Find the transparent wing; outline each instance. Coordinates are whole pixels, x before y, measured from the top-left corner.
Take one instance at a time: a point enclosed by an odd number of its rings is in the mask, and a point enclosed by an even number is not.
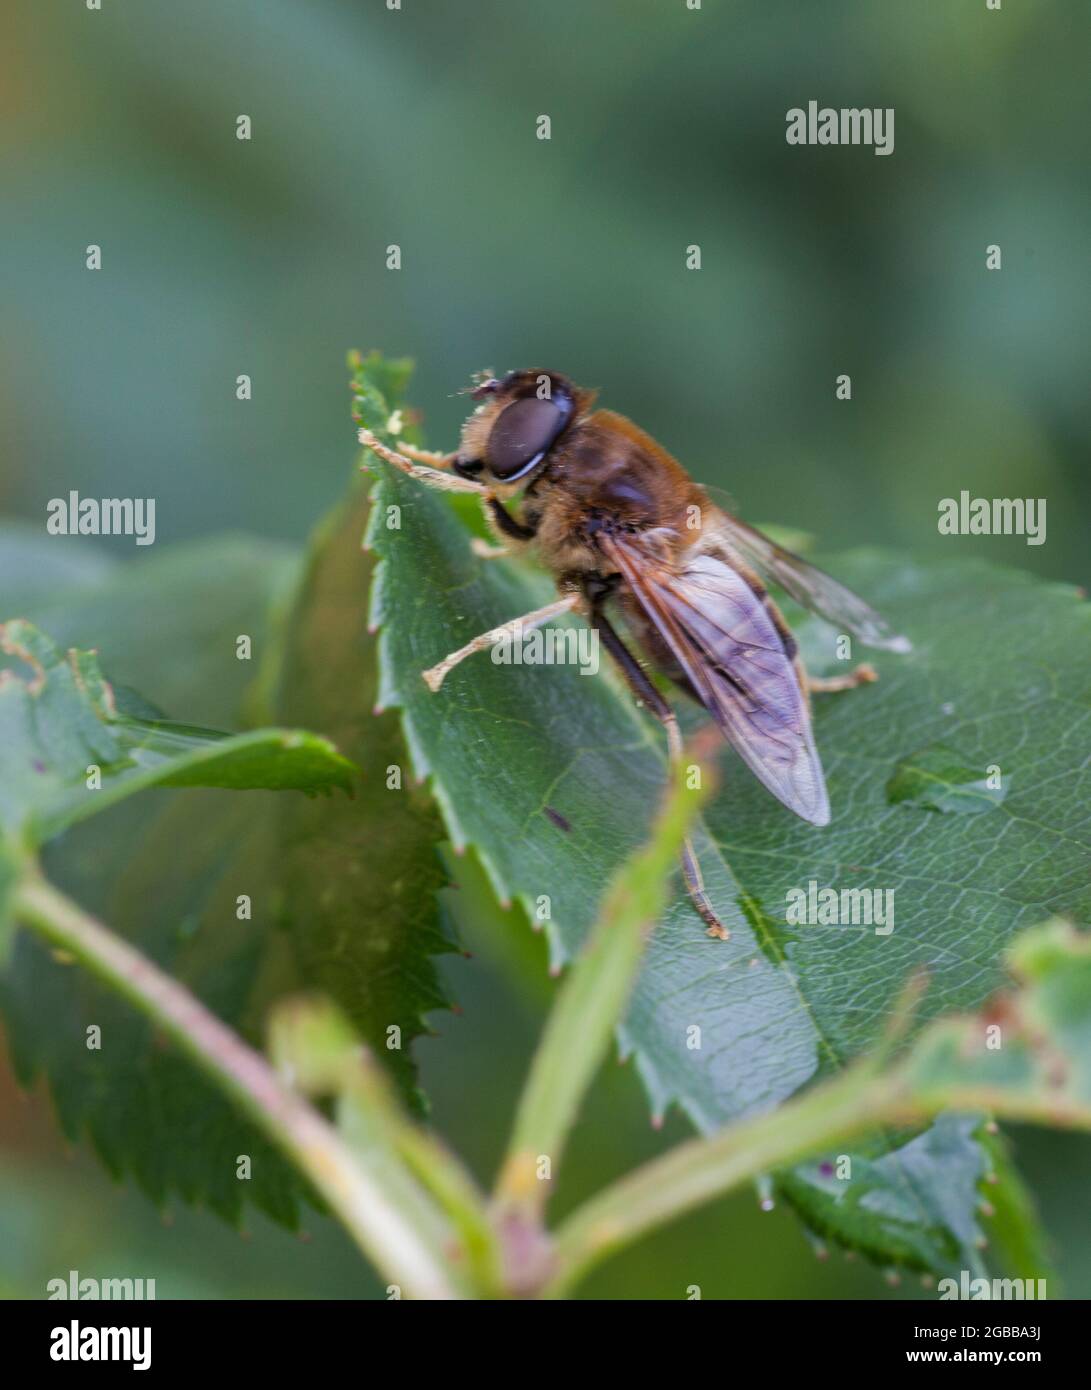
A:
[[[725,543],[743,561],[780,586],[800,604],[842,628],[868,646],[898,652],[908,652],[912,645],[906,637],[893,633],[886,621],[858,596],[827,574],[780,545],[719,506],[715,524]]]
[[[623,576],[637,606],[662,639],[732,747],[763,784],[789,809],[817,826],[829,823],[829,807],[821,766],[813,740],[807,704],[794,666],[762,600],[724,559],[709,555],[694,556],[680,572],[669,568],[642,549],[639,536],[599,536],[599,544]]]

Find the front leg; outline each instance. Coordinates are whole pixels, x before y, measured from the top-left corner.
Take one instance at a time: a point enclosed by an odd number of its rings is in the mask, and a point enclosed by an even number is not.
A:
[[[368,430],[361,428],[358,433],[359,442],[397,469],[429,486],[442,490],[476,493],[480,497],[486,520],[492,526],[492,509],[504,511],[486,485],[471,479],[465,479],[449,471],[457,454],[444,455],[403,443],[403,452],[391,449],[380,441]],[[506,547],[492,547],[475,537],[471,542],[471,549],[482,558],[498,558],[508,553]]]
[[[439,490],[475,493],[485,501],[492,498],[491,490],[484,484],[458,475],[439,467],[414,462],[404,454],[392,449],[383,443],[369,430],[361,427],[358,432],[359,443],[389,464],[411,477]],[[430,455],[434,459],[442,459],[440,455]]]
[[[401,452],[417,463],[427,465],[440,470],[448,470],[452,468],[454,461],[457,457],[457,451],[446,454],[431,450],[424,449],[402,441]]]
[[[536,530],[513,517],[495,496],[490,496],[486,502],[486,517],[495,533],[499,536],[515,542],[528,542],[536,536]]]
[[[439,490],[475,493],[480,497],[486,520],[491,530],[502,540],[525,543],[534,537],[536,532],[511,516],[486,484],[454,474],[450,470],[458,453],[441,454],[404,443],[400,452],[384,444],[371,431],[361,428],[358,432],[359,442],[404,474]],[[478,538],[471,540],[471,548],[478,557],[489,559],[501,558],[510,554],[510,545],[491,546]]]

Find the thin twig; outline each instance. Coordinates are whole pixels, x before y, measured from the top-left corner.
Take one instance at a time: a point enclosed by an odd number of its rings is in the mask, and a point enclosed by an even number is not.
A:
[[[333,1126],[281,1080],[267,1062],[176,981],[47,882],[33,874],[22,882],[14,894],[14,914],[45,938],[69,952],[155,1022],[230,1095],[238,1100],[253,1121],[307,1176],[376,1266],[407,1297],[451,1300],[467,1292],[441,1252],[428,1247],[408,1217],[392,1203],[379,1178],[365,1171]]]

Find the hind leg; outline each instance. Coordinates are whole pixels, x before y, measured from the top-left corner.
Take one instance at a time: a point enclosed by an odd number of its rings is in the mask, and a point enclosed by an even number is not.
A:
[[[635,695],[659,720],[666,731],[671,768],[676,768],[683,759],[683,745],[676,714],[654,685],[603,613],[601,606],[592,602],[590,620]],[[708,935],[725,941],[731,934],[714,910],[706,892],[698,861],[688,836],[681,854],[681,866],[688,893],[695,909],[706,924]]]
[[[872,683],[878,680],[878,674],[870,664],[862,663],[843,676],[829,677],[813,677],[807,673],[801,662],[797,662],[797,668],[801,677],[801,682],[809,693],[833,693],[855,688],[863,684]]]

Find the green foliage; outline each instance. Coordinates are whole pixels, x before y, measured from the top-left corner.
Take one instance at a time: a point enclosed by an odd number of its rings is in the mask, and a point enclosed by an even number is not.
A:
[[[321,532],[305,574],[285,550],[236,537],[179,547],[125,566],[91,560],[76,572],[56,545],[22,537],[2,550],[3,590],[67,640],[96,640],[124,710],[197,709],[205,719],[237,720],[251,664],[235,660],[236,637],[247,633],[260,662],[267,715],[322,727],[364,768],[351,797],[228,796],[206,791],[152,792],[70,832],[46,851],[49,872],[249,1038],[259,1040],[268,1001],[301,986],[320,984],[336,996],[406,1087],[414,1083],[409,1047],[426,1011],[443,1003],[429,954],[446,947],[432,890],[443,880],[434,848],[438,832],[420,789],[386,790],[386,766],[406,763],[395,716],[375,720],[374,660],[364,624],[369,562],[360,549],[366,503],[359,489]],[[191,1066],[157,1044],[154,1030],[92,977],[73,969],[24,933],[0,986],[13,1057],[24,1083],[45,1070],[67,1134],[87,1133],[113,1173],[131,1172],[158,1203],[174,1194],[206,1203],[237,1223],[247,1196],[273,1217],[294,1225],[304,1185]],[[232,766],[208,761],[226,749],[183,727],[127,717],[105,726],[96,719],[88,733],[121,739],[134,764],[124,776],[181,786],[189,779],[276,784],[290,770],[307,782],[318,750],[326,783],[342,783],[349,763],[314,733],[285,750],[278,730],[232,736]],[[237,1182],[233,1166],[239,1152],[255,1156],[253,1181]],[[85,1029],[94,1023],[103,1029],[103,1051],[87,1051]],[[74,791],[77,807],[114,785],[137,790],[118,776],[97,793]],[[17,875],[0,854],[0,890]],[[236,912],[241,894],[252,900],[249,920]],[[386,1046],[391,1025],[401,1029],[400,1048]],[[155,704],[133,698],[129,686],[138,684]]]
[[[174,1196],[206,1205],[237,1225],[247,1199],[281,1222],[295,1226],[303,1187],[295,1173],[227,1100],[183,1059],[163,1045],[156,1029],[110,989],[25,931],[18,934],[10,962],[0,974],[0,1004],[16,1074],[25,1086],[45,1075],[64,1131],[71,1141],[87,1136],[113,1176],[131,1175],[160,1206]],[[207,790],[149,790],[70,830],[43,850],[48,873],[247,1037],[260,1036],[263,998],[293,978],[290,958],[263,908],[273,793],[226,794]],[[283,549],[236,536],[180,546],[128,564],[115,564],[81,548],[82,563],[41,535],[9,545],[6,529],[0,547],[0,593],[64,643],[94,643],[116,691],[138,686],[156,709],[180,709],[210,722],[234,723],[252,667],[235,656],[237,635],[248,634],[258,656],[269,647],[268,613],[291,582],[297,566]],[[236,1178],[236,1156],[251,1155],[254,1178],[246,1184]],[[253,916],[239,918],[238,896],[253,898]],[[102,1050],[88,1049],[88,1028],[101,1029]]]
[[[182,714],[190,721],[213,727],[235,727],[256,665],[270,649],[269,618],[289,605],[298,583],[301,556],[282,544],[241,534],[224,534],[154,550],[126,563],[113,560],[83,540],[75,552],[37,533],[30,539],[18,526],[0,528],[0,590],[5,608],[0,617],[29,617],[61,647],[95,648],[115,690],[135,689],[154,709]],[[238,660],[235,647],[240,634],[252,638],[253,661]]]
[[[1088,1102],[1085,944],[1058,927],[1025,942],[1014,962],[1023,983],[1002,1068],[973,1049],[981,1016],[929,1026],[861,1113],[854,1061],[877,1053],[906,978],[923,968],[932,978],[915,1028],[942,1012],[976,1010],[1003,979],[1003,949],[1021,927],[1052,912],[1087,913],[1075,735],[1065,693],[1077,680],[1088,612],[1071,591],[973,563],[924,569],[868,551],[833,566],[916,640],[911,657],[880,657],[881,685],[820,703],[815,720],[835,814],[828,830],[796,822],[725,754],[724,785],[692,832],[711,898],[733,930],[729,943],[711,941],[667,865],[689,813],[677,806],[642,853],[666,770],[659,735],[610,671],[589,679],[570,667],[503,669],[483,656],[456,669],[434,696],[419,673],[466,639],[540,604],[550,593],[544,577],[519,564],[481,564],[467,544],[479,524],[462,499],[440,498],[380,464],[372,502],[360,482],[317,533],[308,562],[237,539],[202,543],[122,567],[103,560],[28,565],[42,543],[18,536],[8,591],[65,642],[96,641],[103,655],[61,649],[23,619],[2,630],[11,668],[0,679],[0,916],[45,840],[48,871],[238,1032],[256,1042],[272,1004],[305,987],[333,996],[342,1013],[279,1010],[281,1048],[308,1066],[299,1036],[359,1037],[417,1103],[409,1045],[443,1000],[432,957],[449,947],[435,898],[445,881],[436,844],[472,845],[496,894],[545,924],[555,965],[575,959],[601,916],[599,942],[568,983],[521,1106],[499,1191],[510,1213],[526,1196],[528,1153],[560,1149],[614,1022],[622,1052],[633,1054],[657,1116],[675,1102],[740,1160],[733,1181],[768,1171],[814,1229],[881,1260],[941,1272],[981,1264],[983,1183],[1004,1259],[1041,1260],[1032,1209],[979,1111],[1081,1125]],[[20,1078],[47,1073],[67,1133],[87,1132],[114,1173],[131,1172],[159,1202],[175,1192],[239,1220],[243,1196],[291,1225],[308,1184],[184,1058],[160,1046],[151,1020],[25,934],[0,980],[0,997]],[[452,1156],[403,1116],[393,1091],[373,1065],[304,1080],[306,1090],[337,1096],[343,1134],[365,1168],[377,1161],[419,1242],[462,1240],[472,1280],[439,1260],[432,1272],[446,1288],[536,1290],[549,1275],[542,1232],[489,1228],[483,1200]],[[790,927],[781,904],[813,881],[819,888],[880,888],[893,896],[893,929]],[[375,431],[414,436],[402,397],[410,366],[355,358],[354,415]],[[231,735],[168,721],[164,708],[235,723],[245,692],[234,643],[247,633],[262,668],[247,705],[280,726]],[[833,667],[832,631],[818,620],[792,614],[811,669]],[[852,1135],[852,1181],[840,1180],[820,1140]],[[284,788],[353,790],[353,797],[275,797]],[[995,660],[993,631],[1000,625],[1019,662]],[[821,1112],[825,1087],[844,1109],[842,1130]],[[253,1157],[253,1182],[236,1181],[237,1155]],[[533,1259],[510,1265],[528,1233]],[[537,1222],[537,1199],[517,1220]]]
[[[692,789],[679,771],[647,846],[638,848],[619,869],[603,902],[600,917],[567,977],[553,1009],[521,1097],[499,1190],[510,1204],[535,1212],[544,1205],[551,1189],[536,1170],[541,1155],[547,1154],[555,1177],[562,1150],[582,1098],[609,1049],[612,1032],[630,997],[649,932],[666,906],[671,876],[690,824],[706,792]]]
[[[276,1067],[304,1095],[331,1099],[336,1127],[361,1173],[372,1186],[371,1205],[395,1214],[414,1244],[431,1253],[452,1291],[465,1298],[500,1292],[495,1244],[483,1196],[457,1158],[440,1141],[414,1123],[404,1111],[390,1081],[343,1014],[327,1000],[302,997],[277,1006],[270,1020],[269,1052]],[[406,1293],[421,1297],[420,1289],[410,1288]],[[437,1289],[427,1296],[451,1296]]]
[[[276,718],[302,722],[329,735],[363,770],[351,811],[332,801],[279,800],[275,808],[276,874],[280,887],[279,919],[290,937],[302,979],[337,1001],[362,1036],[380,1053],[405,1087],[413,1088],[415,1073],[409,1045],[424,1029],[423,1014],[446,1004],[431,957],[452,948],[442,929],[436,893],[447,880],[435,849],[444,831],[429,797],[413,781],[397,715],[376,713],[378,680],[375,639],[367,631],[367,592],[374,561],[361,550],[368,509],[365,481],[357,478],[346,501],[320,529],[289,623],[275,700]]]
[[[1011,995],[997,1000],[983,1017],[945,1019],[934,1024],[919,1041],[904,1065],[905,1082],[923,1101],[957,1092],[970,1104],[994,1110],[1014,1109],[1043,1123],[1091,1128],[1091,936],[1077,933],[1065,920],[1054,920],[1018,937],[1007,956],[1007,964],[1021,987]]]
[[[751,516],[805,520],[835,548],[880,534],[922,559],[975,553],[1054,575],[1080,574],[1091,485],[1084,359],[1087,324],[1078,299],[1086,95],[1087,6],[900,6],[897,24],[866,0],[774,9],[754,28],[742,6],[650,6],[619,36],[616,8],[562,0],[550,22],[581,41],[542,47],[539,6],[506,6],[488,39],[542,58],[541,77],[562,83],[585,138],[556,138],[529,159],[525,81],[468,31],[456,5],[411,5],[418,22],[393,29],[379,6],[267,4],[259,51],[246,9],[194,0],[182,25],[174,5],[125,6],[125,22],[73,23],[80,6],[38,6],[17,94],[53,116],[24,121],[6,189],[27,211],[7,224],[6,323],[17,347],[4,358],[5,503],[33,511],[34,535],[18,545],[0,537],[0,619],[26,613],[61,646],[100,647],[106,672],[182,720],[238,730],[240,689],[252,670],[230,651],[238,631],[267,646],[260,612],[294,558],[267,537],[291,534],[339,484],[347,436],[328,357],[358,305],[366,307],[369,340],[396,342],[428,315],[427,397],[446,444],[462,403],[446,396],[472,366],[551,359],[651,426],[700,476],[732,488]],[[298,933],[277,927],[279,883],[261,849],[280,816],[356,812],[358,799],[150,790],[67,832],[46,851],[48,871],[143,948],[176,931],[206,962],[162,954],[254,1037],[270,972],[294,979]],[[163,531],[190,535],[222,516],[263,536],[152,550],[155,559],[131,567],[103,560],[84,537],[41,543],[41,501],[76,482],[88,496],[141,491],[159,498]],[[824,50],[834,85],[849,92],[879,72],[905,137],[892,161],[857,151],[787,151],[777,113],[797,100],[798,76]],[[1013,807],[982,809],[980,835],[943,855],[941,826],[969,818],[904,800],[902,850],[913,860],[921,824],[933,878],[965,881],[975,907],[977,868],[1003,860]],[[935,500],[956,489],[1049,499],[1049,544],[1027,547],[1020,536],[941,538],[934,532]],[[964,934],[940,883],[933,925],[913,923],[935,946],[927,1008],[942,1008],[946,966],[987,988],[998,958],[988,933]],[[847,1011],[830,999],[821,1028],[850,1030],[859,1008],[862,1038],[841,1038],[846,1058],[872,1038],[872,998],[887,1006],[887,982],[859,969]],[[999,606],[988,608],[968,659],[1002,680],[1022,662]],[[409,274],[390,274],[375,239],[356,235],[363,206],[395,208]],[[86,273],[66,230],[92,223],[129,229],[99,275]],[[51,992],[27,998],[61,1018],[79,972],[40,954]],[[874,768],[875,786],[926,749],[903,724]],[[1051,1194],[1072,1251],[1079,1251],[1075,1163]],[[845,710],[876,734],[895,666],[877,689],[846,697]],[[854,363],[852,404],[835,403],[825,365],[832,350]],[[1004,273],[983,269],[983,208],[1004,244]],[[252,146],[229,138],[240,90],[257,116]],[[1043,831],[1040,860],[1013,867],[1012,892],[1048,868],[1055,841]],[[778,1237],[746,1261],[757,1282],[776,1279]],[[731,1233],[706,1232],[692,1256],[733,1260]],[[851,951],[846,931],[808,971],[836,974]],[[1086,713],[1086,686],[1060,675],[1073,730]],[[238,369],[254,373],[254,402],[237,402],[230,382]],[[488,1068],[494,1096],[511,1084],[511,1053]],[[955,771],[981,775],[962,740],[949,740]],[[435,1067],[445,1107],[460,1099],[450,1064]],[[704,269],[687,273],[681,251],[693,235],[703,244]],[[265,718],[319,728],[350,752],[333,728],[269,708]],[[93,1104],[104,1057],[71,1090]],[[0,1227],[8,1228],[30,1220],[14,1187]],[[757,923],[776,919],[780,897],[748,902]],[[761,798],[736,769],[722,795]],[[254,894],[255,922],[235,921],[238,892]],[[807,943],[782,932],[785,972]],[[500,1136],[480,1119],[479,1152],[492,1152]],[[1019,820],[1039,819],[1025,780]],[[153,1106],[134,1120],[168,1136]],[[66,1203],[62,1223],[102,1214]],[[496,786],[486,767],[474,795]],[[1061,833],[1082,837],[1078,814]],[[843,717],[832,698],[820,718]]]
[[[112,690],[103,677],[94,653],[72,649],[64,656],[50,639],[31,624],[16,620],[0,627],[0,650],[26,664],[32,674],[21,680],[9,670],[0,679],[0,825],[7,836],[36,847],[78,821],[98,813],[135,792],[154,786],[201,786],[237,789],[351,790],[353,767],[327,740],[297,730],[267,729],[237,736],[163,721],[133,718],[120,713]]]
[[[754,1175],[762,1166],[781,1167],[806,1155],[873,1134],[885,1123],[939,1118],[927,1134],[927,1149],[911,1144],[898,1155],[903,1167],[938,1204],[934,1216],[973,1245],[967,1267],[978,1268],[978,1246],[986,1244],[966,1222],[974,1188],[960,1196],[957,1186],[940,1186],[930,1168],[947,1167],[959,1131],[974,1123],[958,1113],[987,1100],[1001,1115],[1091,1130],[1091,1094],[1087,1085],[1091,1007],[1091,939],[1058,920],[1020,934],[1009,958],[1016,985],[980,1014],[932,1021],[898,1062],[891,1055],[904,1036],[921,983],[904,991],[879,1047],[847,1068],[774,1111],[678,1146],[596,1194],[555,1232],[556,1267],[551,1292],[563,1291],[597,1261],[648,1230]],[[1031,1210],[1018,1208],[1020,1189],[1008,1179],[1006,1155],[988,1125],[981,1146],[993,1164],[987,1211],[1004,1260],[1017,1278],[1041,1277],[1045,1265]],[[902,1213],[906,1235],[921,1227],[909,1208]],[[996,1037],[996,1018],[1007,1019],[1007,1039]],[[911,1164],[903,1156],[916,1147]]]
[[[72,649],[65,656],[47,636],[27,621],[15,620],[0,626],[0,652],[16,659],[28,673],[22,677],[10,668],[0,672],[0,854],[6,865],[5,881],[16,875],[19,859],[77,822],[101,812],[134,793],[155,786],[201,786],[234,789],[298,789],[310,792],[351,789],[353,768],[327,740],[299,731],[267,729],[237,736],[162,721],[133,718],[120,713],[113,691],[104,679],[94,653]]]
[[[677,1101],[704,1132],[782,1102],[806,1082],[873,1048],[895,995],[910,971],[925,965],[936,972],[926,1011],[977,1006],[1002,977],[1001,952],[1017,928],[1056,911],[1087,912],[1086,849],[1078,837],[1082,789],[1068,689],[1079,680],[1089,612],[1074,591],[978,563],[951,562],[926,568],[866,551],[843,558],[832,568],[916,642],[909,658],[879,653],[880,685],[817,701],[816,727],[835,816],[828,830],[807,826],[774,802],[732,757],[726,760],[725,785],[694,838],[711,898],[733,931],[730,943],[711,942],[679,885],[651,941],[618,1042],[635,1059],[656,1115]],[[498,667],[484,654],[456,668],[433,696],[419,673],[473,636],[540,605],[551,593],[546,579],[521,565],[484,563],[471,554],[466,528],[450,501],[377,462],[376,516],[397,507],[400,528],[372,527],[371,540],[380,557],[371,618],[381,629],[381,704],[400,705],[417,772],[429,776],[455,846],[475,846],[499,899],[521,901],[533,921],[544,918],[555,965],[569,960],[589,931],[609,873],[642,838],[665,771],[659,733],[610,673],[592,680],[571,667]],[[975,1186],[986,1165],[965,1124],[933,1138],[892,1135],[874,1155],[860,1155],[860,1201],[836,1196],[806,1168],[785,1178],[784,1191],[813,1226],[879,1258],[942,1270],[973,1255]],[[1009,792],[987,815],[938,815],[925,799],[902,800],[886,790],[897,766],[935,745],[956,749],[965,768],[1001,767]],[[787,927],[786,893],[813,880],[823,888],[881,887],[895,894],[894,932],[877,936],[871,927]],[[834,633],[826,624],[792,613],[811,669],[832,668]],[[559,830],[546,809],[561,811],[572,832]],[[702,1029],[700,1050],[686,1046],[693,1025]]]

